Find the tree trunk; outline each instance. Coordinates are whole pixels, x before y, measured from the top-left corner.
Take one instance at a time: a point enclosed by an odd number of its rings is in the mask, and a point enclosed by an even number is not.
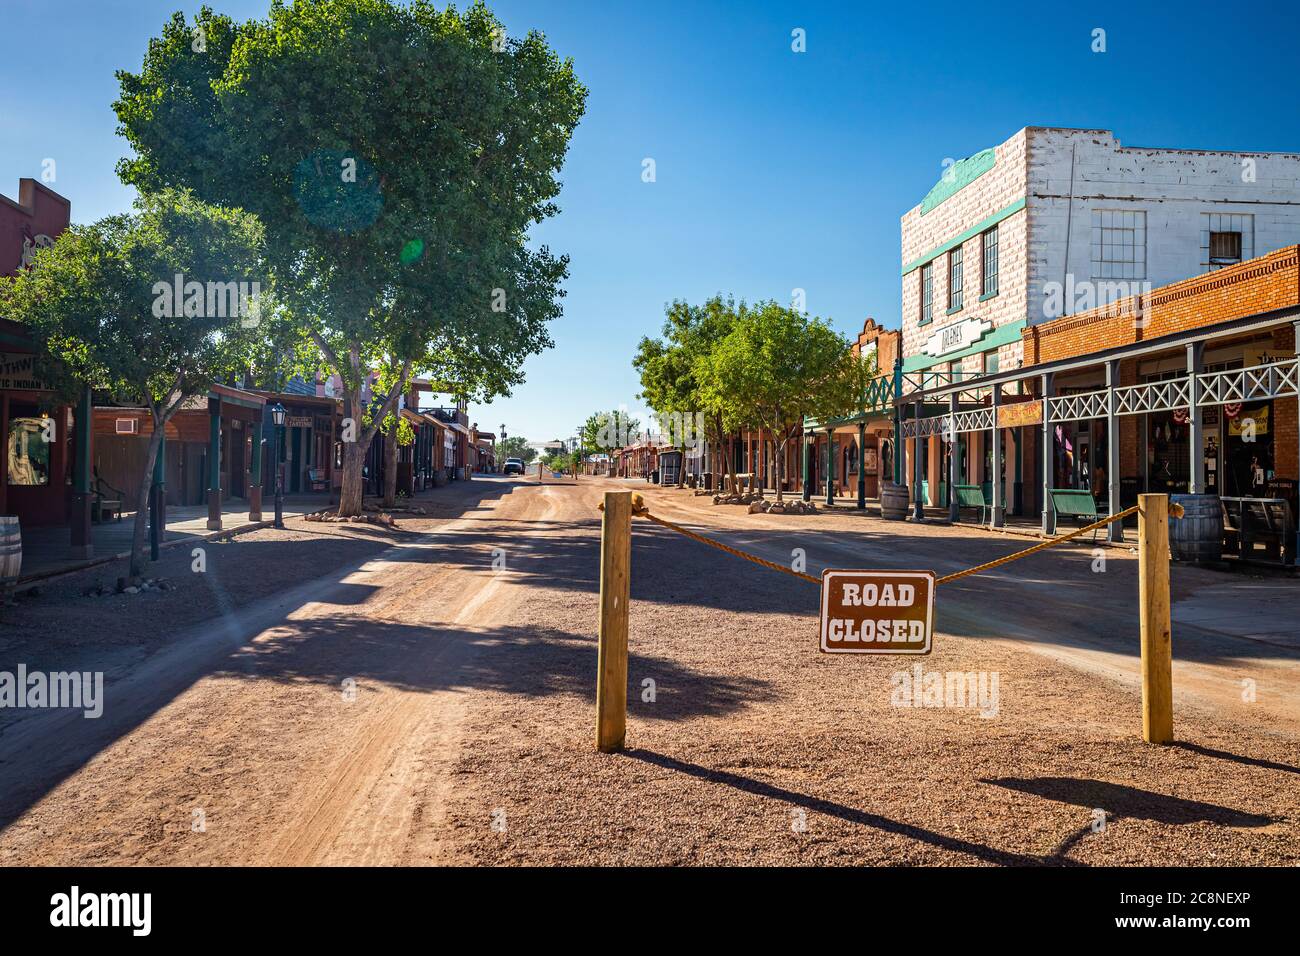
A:
[[[776,499],[777,503],[783,503],[783,489],[785,462],[785,450],[788,438],[781,440],[780,446],[776,446],[775,442],[772,443],[776,449]]]
[[[364,481],[362,472],[369,443],[358,440],[344,444],[343,461],[338,516],[353,516],[363,514]]]
[[[398,444],[398,428],[399,422],[395,421],[390,434],[384,435],[384,486],[383,503],[384,507],[394,507],[396,503]]]
[[[142,577],[145,567],[146,557],[145,552],[147,525],[149,514],[149,497],[153,481],[154,468],[161,440],[164,434],[165,423],[154,422],[154,429],[148,444],[144,470],[137,493],[129,571],[130,578]]]

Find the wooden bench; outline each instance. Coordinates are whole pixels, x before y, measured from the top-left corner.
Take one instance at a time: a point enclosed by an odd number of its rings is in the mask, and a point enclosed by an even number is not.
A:
[[[1054,511],[1059,516],[1074,518],[1080,526],[1094,522],[1109,515],[1107,511],[1099,511],[1092,493],[1082,489],[1049,489]],[[1097,533],[1101,528],[1094,529],[1092,539],[1095,543]]]
[[[1225,539],[1228,549],[1242,558],[1252,558],[1257,545],[1263,545],[1265,558],[1292,565],[1295,561],[1294,544],[1296,530],[1289,503],[1284,499],[1268,499],[1233,497],[1220,497],[1224,518]]]
[[[114,515],[117,521],[121,522],[123,506],[122,493],[97,476],[95,480],[94,497],[91,503],[91,518],[93,523],[101,523],[106,520],[105,515],[110,514]],[[106,489],[118,497],[110,497],[104,493]]]
[[[989,505],[985,498],[983,488],[978,485],[959,485],[953,485],[953,490],[958,509],[973,509],[977,508],[981,510],[980,524],[986,523]]]

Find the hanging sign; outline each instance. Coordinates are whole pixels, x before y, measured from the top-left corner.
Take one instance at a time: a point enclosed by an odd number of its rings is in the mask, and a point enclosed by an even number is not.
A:
[[[930,653],[931,647],[935,577],[932,571],[886,571],[825,569],[822,577],[821,628],[820,649],[827,653],[898,654],[924,655]]]
[[[1011,428],[1041,425],[1043,420],[1043,402],[1039,399],[1000,405],[998,409],[998,428]]]

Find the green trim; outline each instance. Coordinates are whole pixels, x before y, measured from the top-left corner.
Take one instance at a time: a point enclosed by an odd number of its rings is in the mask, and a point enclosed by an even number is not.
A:
[[[989,148],[954,163],[941,177],[923,199],[920,207],[922,216],[928,213],[975,180],[995,167],[996,159],[995,148]]]
[[[1025,208],[1027,200],[1023,197],[1008,206],[986,218],[962,233],[914,260],[902,268],[901,275],[906,275],[975,236]]]
[[[950,316],[958,313],[963,311],[964,306],[956,306],[950,308],[945,311],[945,316]]]
[[[1022,330],[1026,324],[1026,320],[1022,319],[992,329],[981,339],[964,349],[939,357],[933,357],[922,353],[905,358],[903,367],[905,372],[922,370],[940,363],[945,363],[974,354],[982,353],[1020,339]]]
[[[978,299],[979,302],[987,301],[998,296],[999,293],[996,289],[995,291],[987,293],[982,294]]]
[[[216,399],[220,399],[222,402],[251,409],[259,410],[265,408],[265,403],[243,398],[242,397],[229,395],[210,390],[207,396],[209,400]]]

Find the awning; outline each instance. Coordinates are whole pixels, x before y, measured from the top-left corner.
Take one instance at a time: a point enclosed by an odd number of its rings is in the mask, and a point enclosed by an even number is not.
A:
[[[468,437],[471,435],[470,430],[465,426],[457,422],[447,422],[446,425],[452,429]]]

